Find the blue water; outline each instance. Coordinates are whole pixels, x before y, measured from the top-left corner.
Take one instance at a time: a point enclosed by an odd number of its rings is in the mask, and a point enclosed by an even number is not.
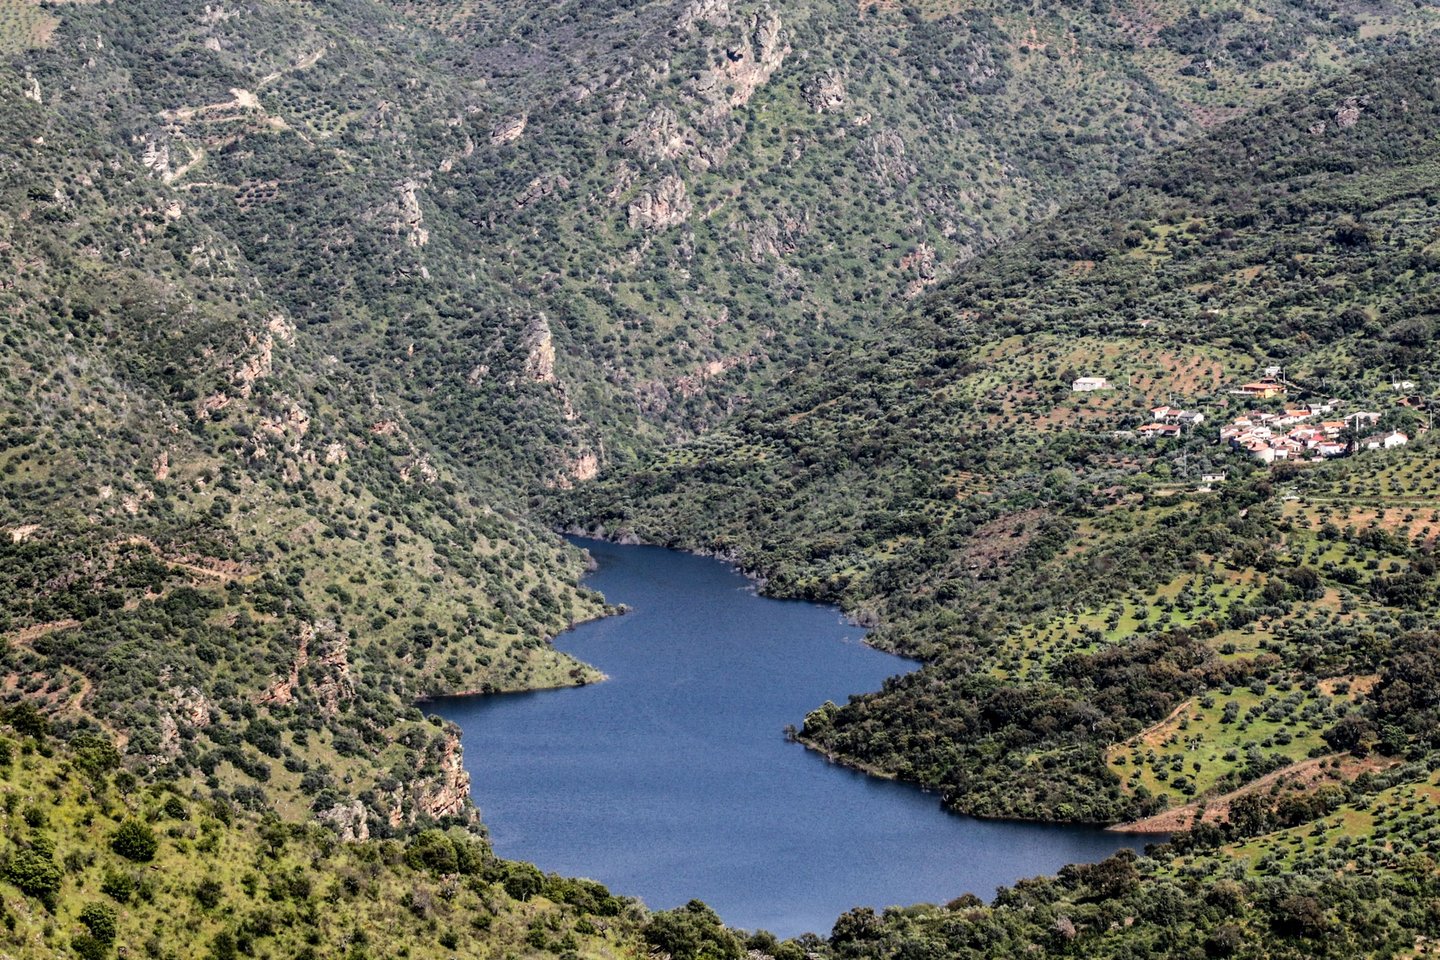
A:
[[[976,820],[944,812],[935,794],[851,771],[783,738],[783,730],[822,702],[876,689],[887,676],[916,669],[916,664],[863,646],[864,630],[845,623],[834,608],[758,597],[749,583],[725,563],[667,550],[576,539],[600,564],[587,583],[633,612],[583,625],[556,640],[557,647],[604,670],[610,680],[582,688],[440,701],[427,707],[460,725],[474,796],[499,854],[566,875],[590,877],[661,910],[702,898],[733,926],[792,936],[808,930],[827,935],[836,917],[853,906],[943,902],[968,892],[989,898],[997,887],[1074,862],[1092,862],[1144,841],[1093,829]]]

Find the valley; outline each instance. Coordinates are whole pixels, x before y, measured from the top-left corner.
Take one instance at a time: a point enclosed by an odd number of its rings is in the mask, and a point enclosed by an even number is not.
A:
[[[0,702],[1,950],[20,956],[639,956],[845,960],[903,956],[1404,956],[1433,944],[1436,622],[1437,189],[1435,7],[1425,4],[1100,2],[1077,6],[697,0],[40,3],[0,0]],[[796,708],[796,763],[835,761],[925,787],[951,812],[991,819],[1158,827],[1177,834],[1163,847],[929,904],[843,911],[830,929],[788,939],[731,929],[703,902],[662,909],[494,855],[456,725],[426,714],[435,697],[606,685],[557,635],[618,610],[583,581],[586,559],[555,530],[683,548],[733,560],[772,597],[831,604],[920,669]]]

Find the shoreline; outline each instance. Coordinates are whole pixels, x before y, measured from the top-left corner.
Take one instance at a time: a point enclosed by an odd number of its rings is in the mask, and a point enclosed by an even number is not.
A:
[[[869,639],[869,634],[884,625],[877,615],[864,616],[848,611],[838,602],[800,598],[767,593],[770,578],[756,568],[747,567],[741,554],[734,548],[723,550],[711,547],[686,545],[680,542],[666,543],[643,539],[632,532],[615,535],[599,523],[587,529],[575,523],[565,527],[551,527],[560,537],[576,537],[596,540],[622,546],[643,546],[660,548],[721,561],[755,585],[761,596],[776,600],[812,603],[834,607],[848,624],[867,630],[867,636],[863,642],[874,649],[921,663],[925,661],[907,654],[873,644]]]
[[[1140,826],[1146,819],[1116,823],[1067,821],[1015,816],[989,816],[956,809],[947,804],[942,791],[919,782],[905,779],[888,770],[835,754],[804,738],[791,725],[786,731],[787,739],[822,757],[828,762],[878,779],[910,784],[925,793],[938,796],[941,808],[948,813],[981,821],[1018,823],[1096,829],[1119,835],[1144,837],[1169,838],[1176,831],[1148,830]],[[598,524],[589,528],[573,525],[553,528],[559,536],[584,538],[622,546],[643,546],[660,548],[721,561],[762,590],[769,581],[767,577],[746,568],[736,551],[702,547],[691,547],[645,540],[631,532],[617,535]],[[848,624],[867,630],[862,642],[873,649],[924,665],[924,661],[874,645],[869,638],[878,624],[864,624],[834,604],[823,604],[835,607]],[[510,691],[496,691],[446,695],[429,699],[447,699],[475,695],[492,695],[569,688],[588,685],[577,683]],[[583,624],[626,612],[625,604],[611,607],[607,603],[607,612],[587,620],[577,621],[558,636]],[[586,573],[593,572],[594,562],[587,552]],[[770,597],[776,599],[815,603],[797,598]]]
[[[413,701],[417,706],[442,700],[458,699],[482,696],[502,696],[580,688],[598,683],[606,682],[611,679],[607,674],[590,664],[570,654],[566,654],[554,647],[555,640],[583,625],[627,614],[631,610],[626,604],[607,604],[594,616],[574,621],[555,635],[545,638],[545,642],[558,654],[567,657],[596,675],[593,679],[492,690],[477,688],[449,693],[429,694],[416,697]]]
[[[1176,831],[1156,831],[1141,829],[1131,829],[1132,824],[1140,821],[1112,824],[1100,822],[1068,821],[1016,816],[994,816],[974,813],[954,808],[946,803],[942,792],[917,781],[905,779],[893,773],[862,762],[847,759],[821,747],[797,734],[791,734],[789,739],[824,758],[827,762],[881,779],[913,785],[924,793],[938,795],[942,809],[949,814],[985,822],[1031,824],[1065,828],[1069,827],[1101,830],[1119,835],[1164,838],[1169,839]]]
[[[902,778],[890,771],[859,761],[840,756],[800,736],[797,729],[790,725],[786,732],[786,738],[823,757],[828,762],[878,779],[911,784],[925,793],[937,795],[942,809],[948,813],[981,821],[1004,822],[1101,829],[1118,835],[1166,837],[1173,835],[1174,831],[1156,831],[1134,827],[1144,820],[1111,824],[1100,822],[1063,821],[1013,816],[987,816],[955,809],[946,803],[942,791],[919,782]],[[599,524],[589,528],[574,525],[554,528],[561,537],[578,537],[623,546],[644,546],[661,548],[722,561],[763,590],[769,579],[744,567],[738,553],[732,550],[722,551],[711,548],[695,548],[645,540],[631,532],[615,535]],[[878,624],[863,623],[834,604],[825,604],[836,608],[847,623],[865,630],[864,644],[878,651],[924,665],[925,661],[874,645],[869,639]],[[785,597],[770,597],[774,599],[813,603],[818,602]]]

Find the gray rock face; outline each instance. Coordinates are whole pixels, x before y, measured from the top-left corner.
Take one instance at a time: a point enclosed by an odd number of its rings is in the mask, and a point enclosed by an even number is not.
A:
[[[785,40],[780,17],[767,7],[753,15],[737,41],[724,46],[714,65],[697,79],[694,90],[707,105],[701,113],[706,122],[716,122],[747,103],[759,87],[766,83],[791,52],[791,48]]]
[[[510,143],[519,139],[524,133],[528,120],[525,115],[521,115],[503,119],[492,128],[490,134],[490,144],[495,145]]]
[[[332,824],[343,841],[348,842],[357,842],[369,839],[370,835],[367,810],[363,803],[357,799],[347,802],[343,802],[316,814],[318,820]]]
[[[684,181],[677,176],[668,176],[652,189],[644,191],[629,204],[627,211],[628,224],[632,230],[642,229],[654,232],[661,232],[686,222],[693,211],[693,204],[688,195]]]
[[[844,79],[838,70],[832,69],[808,82],[804,88],[806,100],[810,107],[818,113],[833,113],[842,110],[847,102],[847,93]]]

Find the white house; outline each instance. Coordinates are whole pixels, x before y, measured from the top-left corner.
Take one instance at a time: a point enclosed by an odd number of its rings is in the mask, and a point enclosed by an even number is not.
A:
[[[1408,435],[1400,431],[1396,430],[1388,433],[1371,435],[1360,441],[1360,446],[1366,450],[1391,449],[1408,444]]]
[[[1085,376],[1072,381],[1072,392],[1085,392],[1107,390],[1111,387],[1106,377],[1101,376]]]
[[[1267,443],[1257,439],[1249,441],[1243,445],[1246,450],[1262,462],[1267,463],[1273,463],[1276,458],[1276,450]]]

